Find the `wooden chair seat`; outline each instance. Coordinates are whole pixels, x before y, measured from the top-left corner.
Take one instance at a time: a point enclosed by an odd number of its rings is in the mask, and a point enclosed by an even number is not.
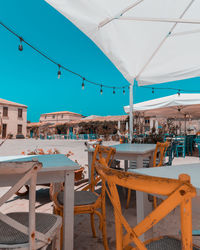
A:
[[[75,191],[74,204],[74,214],[90,214],[91,222],[91,226],[93,237],[96,237],[95,223],[94,219],[94,215],[97,215],[99,218],[100,226],[99,227],[102,232],[103,237],[104,249],[108,250],[108,247],[106,234],[105,201],[105,182],[101,180],[101,177],[96,172],[94,167],[96,162],[102,161],[110,167],[116,151],[114,148],[102,146],[100,145],[96,145],[93,157],[90,172],[91,170],[91,177],[90,182],[88,182],[86,186],[82,187],[82,191]],[[61,191],[54,194],[53,198],[54,204],[54,212],[55,214],[63,216],[63,192]],[[97,194],[96,190],[98,185],[98,192]],[[61,231],[61,240],[63,235]],[[101,182],[101,188],[99,188]]]
[[[152,239],[150,243],[146,244],[146,248],[149,250],[167,250],[171,249],[176,250],[181,250],[182,248],[182,244],[181,240],[177,239],[173,237],[167,236],[163,236],[161,237],[156,239]],[[195,246],[193,246],[193,250],[199,250],[200,248]]]
[[[0,220],[0,248],[6,248],[6,245],[18,245],[20,244],[20,247],[28,248],[29,240],[29,236],[21,232],[9,225]],[[58,226],[62,224],[62,218],[59,216],[51,214],[43,213],[36,213],[36,231],[50,236],[53,234],[55,234],[55,230]],[[21,224],[28,227],[29,217],[29,213],[25,212],[17,212],[15,213],[10,213],[6,215],[8,216]],[[36,240],[36,249],[37,247],[37,238]]]
[[[177,239],[173,237],[167,236],[163,236],[161,237],[156,239],[152,239],[150,243],[146,244],[146,248],[149,250],[167,250],[171,249],[176,250],[181,250],[182,248],[182,244],[181,240]],[[199,250],[200,248],[195,246],[193,246],[193,250]]]
[[[76,191],[74,194],[74,206],[88,205],[93,204],[97,201],[98,197],[94,192],[90,191]],[[62,191],[61,191],[58,193],[57,200],[60,204],[61,205],[63,205],[63,196],[64,192]]]

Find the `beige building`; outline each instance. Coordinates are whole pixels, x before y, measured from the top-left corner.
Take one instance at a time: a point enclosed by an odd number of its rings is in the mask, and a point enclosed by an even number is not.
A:
[[[56,112],[41,114],[40,118],[40,122],[51,123],[53,124],[58,123],[63,123],[68,122],[74,120],[78,120],[82,118],[83,116],[80,114],[75,113],[67,111],[59,111],[61,112]]]
[[[26,137],[27,123],[27,106],[9,101],[8,100],[0,99],[0,125],[1,129],[0,133],[0,137],[3,138],[9,137],[10,138],[16,138],[16,136],[21,137]]]

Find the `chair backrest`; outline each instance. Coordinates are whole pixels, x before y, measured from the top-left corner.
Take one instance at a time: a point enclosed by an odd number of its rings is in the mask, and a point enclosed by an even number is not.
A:
[[[167,148],[170,146],[170,143],[166,141],[166,142],[163,143],[157,142],[155,152],[154,150],[153,166],[154,167],[158,167],[163,165],[163,162]],[[159,160],[159,162],[155,161],[157,160],[157,156],[158,152],[160,153]]]
[[[103,162],[96,162],[95,166],[96,170],[101,176],[103,180],[107,182],[107,186],[105,188],[114,208],[116,236],[116,250],[129,249],[133,248],[128,248],[132,242],[137,246],[137,249],[146,249],[145,244],[138,238],[144,233],[161,220],[175,208],[180,204],[181,210],[181,227],[182,245],[182,249],[192,250],[192,225],[191,204],[191,200],[196,194],[196,190],[190,183],[190,177],[186,175],[180,175],[179,180],[163,178],[153,177],[120,171],[108,168]],[[168,196],[163,202],[137,225],[133,228],[129,225],[122,212],[119,195],[116,186],[120,186],[139,191],[148,193]],[[127,233],[124,234],[123,226]]]
[[[0,212],[0,220],[3,221],[19,231],[29,236],[29,249],[35,249],[35,239],[41,240],[43,242],[48,242],[48,240],[42,233],[36,232],[35,227],[35,210],[36,188],[37,172],[42,168],[42,164],[37,161],[29,161],[25,162],[0,162],[0,174],[1,178],[6,179],[12,179],[16,180],[15,184],[0,198],[0,206],[1,206],[24,185],[28,183],[30,185],[29,194],[29,226],[27,227],[18,222],[4,214]]]
[[[99,179],[96,175],[95,166],[96,162],[102,161],[100,162],[102,162],[109,167],[111,164],[113,159],[116,152],[116,149],[111,147],[99,145],[96,145],[95,150],[93,156],[91,168],[91,190],[94,191],[95,187],[95,186],[99,180]]]

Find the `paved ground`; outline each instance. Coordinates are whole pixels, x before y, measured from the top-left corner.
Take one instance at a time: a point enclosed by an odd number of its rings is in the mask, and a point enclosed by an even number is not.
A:
[[[87,154],[84,150],[84,141],[68,141],[54,140],[50,141],[44,140],[30,140],[7,140],[0,148],[0,155],[7,155],[20,154],[22,151],[33,150],[37,147],[45,150],[56,148],[62,153],[66,153],[70,150],[75,154],[70,158],[78,160],[81,164],[87,166]],[[97,238],[92,238],[92,235],[90,225],[90,219],[88,215],[77,215],[75,218],[75,231],[74,235],[75,249],[80,250],[92,249],[100,250],[104,250],[101,238],[101,234],[98,229],[98,218],[96,218],[96,222]],[[179,217],[180,213],[179,208],[177,208],[156,226],[154,230],[154,236],[164,235],[168,234],[178,236],[180,227],[180,221]],[[44,186],[37,186],[37,194],[36,211],[41,212],[52,212],[52,202],[50,201],[48,188]],[[0,208],[0,210],[7,213],[13,211],[28,211],[28,197],[23,197],[13,196],[9,201]],[[113,210],[108,198],[106,203],[107,209],[107,230],[109,246],[110,250],[115,249],[115,228]],[[123,213],[131,225],[135,225],[136,221],[135,198],[134,191],[132,194],[130,208],[125,210],[126,194],[123,189],[119,189]],[[199,208],[200,202],[200,197],[196,197],[193,201],[193,228],[200,229],[200,212]],[[200,163],[199,157],[190,157],[182,158],[174,158],[173,165],[192,163]],[[194,238],[194,242],[200,245],[200,237]],[[0,188],[0,196],[8,189],[6,188]],[[109,142],[110,146],[116,142]]]

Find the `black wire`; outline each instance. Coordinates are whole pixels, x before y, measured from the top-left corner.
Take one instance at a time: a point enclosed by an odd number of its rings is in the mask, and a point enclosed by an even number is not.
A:
[[[46,54],[32,45],[19,35],[10,28],[1,22],[0,21],[0,25],[1,25],[11,33],[15,36],[17,37],[27,45],[38,53],[42,56],[56,65],[60,68],[61,68],[79,77],[85,81],[94,85],[106,87],[104,88],[113,88],[113,86],[111,86],[95,82],[88,79],[84,77],[78,73],[73,71],[66,67],[58,63]],[[117,89],[121,89],[129,86],[127,84],[126,86],[118,87],[115,88]]]
[[[78,73],[73,71],[66,67],[58,63],[46,54],[35,47],[25,40],[19,35],[10,28],[1,22],[0,23],[1,27],[2,26],[15,36],[17,37],[31,48],[41,55],[42,56],[56,65],[60,68],[61,68],[79,77],[85,81],[91,84],[102,87],[107,88],[114,89],[112,88],[119,89],[123,89],[127,87],[128,89],[129,85],[127,85],[120,87],[111,86],[100,83],[95,82],[88,79],[84,77]],[[156,89],[167,90],[171,90],[178,91],[178,93],[183,92],[200,92],[200,90],[186,90],[178,88],[164,87],[153,87],[145,86],[141,86],[139,87],[146,88],[156,90]]]
[[[146,88],[156,90],[156,89],[165,90],[174,90],[180,92],[178,93],[183,92],[187,92],[185,93],[189,92],[193,92],[200,93],[200,90],[189,90],[177,88],[165,87],[153,87],[143,86],[139,86],[142,88]]]

